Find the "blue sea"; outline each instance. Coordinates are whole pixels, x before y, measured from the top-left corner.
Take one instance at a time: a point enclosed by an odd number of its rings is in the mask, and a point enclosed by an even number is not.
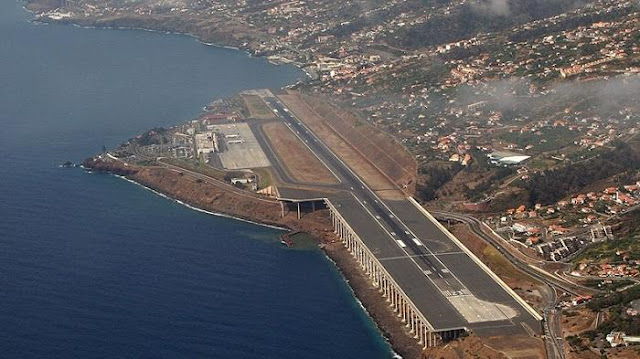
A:
[[[65,25],[39,25],[30,23],[31,16],[12,0],[0,0],[0,357],[5,358],[323,358],[390,358],[393,352],[355,299],[334,265],[318,250],[287,250],[278,243],[279,231],[243,222],[196,212],[119,178],[58,167],[64,161],[78,162],[99,151],[103,145],[111,148],[146,129],[178,123],[194,118],[208,102],[244,89],[283,86],[304,77],[293,67],[277,67],[238,51],[206,46],[189,37],[131,30],[84,29]]]

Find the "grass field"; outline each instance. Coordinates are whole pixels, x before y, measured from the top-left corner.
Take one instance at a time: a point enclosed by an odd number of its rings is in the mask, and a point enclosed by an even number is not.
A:
[[[262,99],[257,95],[242,94],[242,97],[246,104],[252,118],[259,119],[271,119],[275,118],[275,115]]]
[[[278,122],[274,122],[263,125],[263,131],[268,138],[274,150],[282,161],[287,171],[292,178],[300,182],[312,184],[338,184],[337,180],[331,173],[295,135],[289,128],[282,123]]]
[[[178,159],[165,158],[162,161],[170,164],[176,166],[189,170],[200,173],[215,179],[219,180],[224,181],[225,171],[217,169],[205,164],[204,165],[196,163],[191,161],[187,161]]]
[[[257,175],[259,179],[258,185],[258,189],[263,189],[270,186],[275,184],[272,174],[268,168],[255,168],[257,169],[253,169],[253,170]]]

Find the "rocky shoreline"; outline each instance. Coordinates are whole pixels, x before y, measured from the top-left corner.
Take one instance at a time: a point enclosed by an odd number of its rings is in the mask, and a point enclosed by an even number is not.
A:
[[[365,274],[355,260],[338,239],[332,229],[329,217],[326,211],[305,214],[299,221],[293,213],[281,217],[281,209],[278,202],[256,196],[248,192],[243,196],[232,190],[226,184],[200,181],[188,173],[162,167],[139,167],[99,156],[85,160],[82,165],[86,170],[111,174],[123,177],[163,195],[192,207],[255,223],[283,228],[292,231],[305,231],[317,240],[326,256],[333,261],[363,306],[397,354],[404,358],[419,358],[423,355],[421,347],[415,339],[410,337],[406,329],[384,299]]]

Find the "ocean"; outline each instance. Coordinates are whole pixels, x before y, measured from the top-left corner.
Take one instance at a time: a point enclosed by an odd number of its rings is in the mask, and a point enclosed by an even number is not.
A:
[[[206,46],[189,37],[132,30],[84,29],[66,25],[36,25],[18,2],[0,1],[0,358],[100,358],[111,357],[198,358],[391,358],[391,349],[353,295],[336,268],[319,250],[288,250],[278,243],[279,230],[197,212],[117,177],[58,167],[65,161],[79,162],[106,147],[111,148],[148,128],[173,125],[194,118],[208,102],[248,88],[281,87],[305,76],[296,68],[273,65],[234,50]]]

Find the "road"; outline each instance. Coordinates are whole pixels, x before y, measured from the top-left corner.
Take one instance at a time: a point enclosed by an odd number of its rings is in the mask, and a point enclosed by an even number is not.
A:
[[[216,186],[226,191],[231,192],[237,195],[268,203],[278,203],[276,200],[259,196],[245,190],[239,189],[227,182],[219,180],[205,174],[167,163],[162,161],[162,158],[154,157],[144,153],[138,146],[130,145],[127,149],[140,159],[154,161],[158,166],[166,168],[176,172],[185,173],[199,180]],[[115,157],[111,157],[115,160],[122,161]]]
[[[450,219],[467,224],[473,233],[483,239],[498,250],[507,260],[519,269],[534,278],[546,284],[550,289],[552,293],[544,310],[544,327],[548,357],[565,359],[564,341],[562,333],[561,318],[561,311],[557,309],[558,299],[558,291],[574,295],[578,295],[586,289],[593,292],[593,289],[577,285],[560,279],[554,276],[542,274],[543,272],[533,269],[529,263],[523,261],[519,258],[511,253],[499,240],[482,230],[484,225],[481,221],[474,217],[461,214],[441,211],[432,211],[431,213],[438,218],[443,219]]]
[[[434,210],[430,212],[437,218],[446,220],[449,219],[461,222],[467,224],[470,228],[472,232],[483,239],[495,248],[511,263],[519,269],[536,279],[550,284],[564,292],[576,296],[584,292],[598,292],[592,288],[579,285],[563,279],[533,268],[531,264],[524,261],[516,256],[502,243],[500,239],[496,239],[493,235],[487,233],[483,230],[484,224],[478,219],[474,217],[462,214]]]

